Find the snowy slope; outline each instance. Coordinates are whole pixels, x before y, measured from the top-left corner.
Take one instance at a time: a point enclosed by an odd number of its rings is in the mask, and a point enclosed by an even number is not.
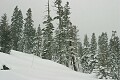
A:
[[[38,57],[32,55],[19,52],[15,51],[11,51],[11,54],[10,55],[2,53],[0,53],[0,69],[1,69],[3,64],[4,64],[10,68],[12,70],[6,71],[0,71],[0,80],[96,80],[98,79],[94,78],[94,75],[85,74],[77,72],[74,71],[64,66],[51,61],[42,59]]]

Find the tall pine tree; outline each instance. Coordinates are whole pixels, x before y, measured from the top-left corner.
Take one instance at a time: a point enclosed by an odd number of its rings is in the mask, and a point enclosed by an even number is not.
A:
[[[49,0],[48,0],[48,4],[47,9],[48,7],[47,11],[47,15],[46,16],[47,20],[42,23],[44,23],[46,27],[42,29],[43,33],[43,46],[42,44],[43,48],[42,58],[51,60],[52,58],[52,52],[53,54],[52,49],[53,37],[53,33],[54,27],[52,23],[52,19],[50,15],[50,5],[49,7],[50,3],[49,5]]]
[[[33,53],[37,56],[41,57],[42,51],[42,31],[40,27],[40,24],[39,27],[38,27],[34,38],[33,49]]]
[[[0,34],[1,42],[0,40],[1,47],[1,51],[5,53],[8,53],[9,55],[11,48],[11,41],[10,30],[10,26],[8,25],[7,16],[5,13],[1,18],[0,27]]]
[[[63,32],[63,23],[62,25],[63,19],[63,11],[62,0],[55,0],[55,2],[54,3],[57,10],[57,16],[53,18],[55,19],[58,19],[59,20],[57,29],[56,30],[55,36],[56,44],[57,45],[56,48],[56,52],[58,60],[58,63],[63,64],[64,64],[64,62],[63,58],[64,54],[61,53],[63,53],[63,49],[61,48],[65,48],[63,46],[64,41],[63,36],[64,38],[64,34],[62,34]]]
[[[78,48],[77,41],[78,43],[77,33],[78,31],[76,26],[71,25],[71,27],[69,29],[69,41],[68,39],[69,43],[69,53],[70,57],[71,65],[73,68],[73,70],[78,71],[78,69],[76,68],[78,68],[76,64],[78,55]]]
[[[14,11],[11,21],[12,22],[11,26],[11,30],[12,44],[12,48],[15,50],[20,50],[18,49],[19,43],[20,41],[22,36],[23,22],[23,18],[21,10],[18,10],[18,9],[17,5],[14,10]]]
[[[98,44],[98,64],[99,74],[101,77],[100,78],[106,77],[105,78],[108,76],[106,74],[108,73],[106,72],[108,68],[108,54],[109,56],[108,51],[109,53],[108,48],[108,40],[107,33],[102,33],[100,37],[99,35]]]
[[[63,26],[64,28],[63,23],[63,13],[64,15],[63,11],[62,0],[55,0],[55,6],[57,10],[57,16],[53,18],[55,19],[58,19],[59,23],[58,21],[58,26],[56,30],[55,36],[56,48],[57,60],[58,58],[57,62],[58,60],[58,63],[62,64],[66,64],[66,53],[65,55],[66,51],[64,50],[66,50],[65,45],[65,32]]]
[[[96,60],[97,50],[97,43],[95,33],[93,33],[92,36],[90,46],[90,50],[89,59],[88,63],[89,61],[89,68],[90,74],[92,72],[95,67],[97,60],[96,62],[97,58]]]
[[[89,40],[87,35],[85,35],[84,39],[83,52],[83,57],[82,55],[81,60],[82,72],[84,73],[88,73],[89,71],[89,65],[88,61],[89,61],[90,47]]]
[[[31,54],[32,52],[34,39],[35,33],[35,28],[34,30],[33,26],[32,13],[31,8],[29,8],[26,14],[27,16],[27,18],[25,18],[24,30],[23,34],[24,32],[24,52]]]
[[[119,57],[120,53],[120,41],[118,36],[116,36],[116,31],[112,31],[112,36],[110,40],[109,47],[109,51],[110,51],[109,55],[108,59],[109,57],[109,63],[110,67],[109,65],[110,71],[110,75],[113,79],[118,80],[120,79],[120,55]]]

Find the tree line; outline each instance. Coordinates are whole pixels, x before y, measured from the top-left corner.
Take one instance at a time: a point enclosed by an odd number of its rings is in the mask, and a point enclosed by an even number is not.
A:
[[[34,26],[34,22],[32,18],[32,12],[31,8],[28,9],[26,14],[26,18],[23,18],[23,15],[21,10],[20,10],[17,5],[14,10],[13,14],[11,18],[11,24],[9,24],[7,19],[7,15],[5,13],[2,17],[1,15],[0,26],[0,40],[1,52],[7,53],[10,54],[10,50],[12,49],[18,51],[24,52],[29,54],[33,54],[44,59],[46,59],[51,60],[64,65],[76,71],[80,71],[84,73],[90,73],[88,74],[95,72],[99,78],[111,78],[115,80],[119,80],[120,78],[120,55],[120,42],[119,38],[116,34],[116,31],[112,31],[112,34],[110,39],[109,40],[106,32],[103,32],[98,38],[98,42],[95,33],[92,34],[90,42],[89,43],[89,39],[87,35],[85,35],[83,43],[79,40],[78,35],[78,30],[76,26],[71,23],[70,18],[70,13],[71,15],[69,3],[68,1],[63,7],[62,2],[62,0],[55,0],[54,5],[56,12],[57,16],[53,17],[51,17],[50,10],[50,4],[49,0],[48,0],[47,7],[47,12],[45,16],[47,18],[42,22],[45,26],[42,30],[40,24],[35,30]],[[56,26],[52,25],[54,20],[58,20],[58,25]],[[56,29],[54,28],[57,27]]]

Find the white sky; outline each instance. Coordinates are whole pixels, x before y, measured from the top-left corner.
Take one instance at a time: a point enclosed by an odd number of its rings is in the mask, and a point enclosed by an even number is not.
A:
[[[70,3],[71,11],[72,12],[71,17],[71,21],[72,21],[74,25],[78,26],[80,38],[81,37],[82,39],[84,35],[87,34],[88,34],[90,38],[90,35],[94,32],[98,35],[100,35],[102,31],[103,32],[108,32],[109,35],[111,35],[111,32],[112,30],[116,30],[118,33],[118,37],[120,33],[120,0],[63,0],[63,4],[67,1],[71,2]],[[47,2],[47,0],[0,0],[0,17],[1,15],[2,17],[3,13],[7,13],[10,21],[13,11],[16,5],[18,5],[19,9],[21,9],[24,15],[24,18],[27,16],[25,15],[28,8],[31,8],[33,12],[33,18],[35,26],[36,28],[40,22],[41,26],[42,27],[43,27],[42,23],[45,15],[47,13],[43,12],[46,10],[45,6]],[[51,7],[51,11],[53,18],[56,15],[54,10],[56,9],[53,7]],[[54,0],[50,0],[51,2],[51,6],[53,6],[53,4]]]

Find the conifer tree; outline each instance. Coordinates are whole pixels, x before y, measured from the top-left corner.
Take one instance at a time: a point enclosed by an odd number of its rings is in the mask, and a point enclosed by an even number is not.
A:
[[[56,45],[56,52],[58,60],[58,63],[63,64],[65,64],[63,58],[64,56],[65,58],[64,52],[63,54],[63,49],[65,49],[65,47],[63,47],[64,42],[65,43],[64,39],[65,37],[63,29],[63,11],[62,0],[55,0],[54,4],[55,2],[55,6],[57,10],[57,16],[53,18],[55,19],[58,19],[59,20],[57,29],[56,30],[55,36],[56,38],[55,37],[57,47]]]
[[[97,45],[95,33],[93,33],[92,36],[91,40],[90,49],[89,62],[89,66],[90,74],[92,72],[95,67],[97,60],[96,62],[97,58],[96,60],[97,50]]]
[[[23,47],[22,46],[20,46],[24,44],[21,42],[23,38],[23,25],[24,25],[22,12],[20,9],[18,12],[18,23],[19,21],[18,26],[19,24],[18,31],[18,41],[17,46],[18,44],[17,49],[19,51],[23,51],[23,48],[20,48],[19,46]]]
[[[116,36],[116,31],[112,31],[112,36],[110,40],[109,47],[110,51],[109,49],[110,52],[109,55],[108,59],[109,57],[110,70],[110,74],[113,79],[118,80],[120,79],[119,75],[120,76],[119,72],[120,74],[120,56],[119,58],[120,52],[120,41],[118,36]]]
[[[37,56],[41,57],[42,51],[42,31],[40,27],[40,24],[39,27],[38,27],[34,38],[33,49],[33,53]]]
[[[84,40],[83,51],[83,55],[81,59],[81,62],[82,70],[84,73],[88,73],[89,71],[89,63],[88,63],[90,51],[90,46],[89,41],[87,35],[85,35]]]
[[[73,33],[69,31],[73,30],[73,26],[71,22],[70,21],[70,13],[71,15],[70,11],[69,2],[66,2],[65,6],[63,8],[62,24],[62,29],[60,29],[61,33],[59,34],[61,37],[62,44],[61,42],[62,48],[62,54],[63,58],[61,58],[62,60],[62,64],[66,65],[68,67],[72,66],[69,64],[71,63],[70,59],[71,55],[70,57],[70,52],[69,48],[73,45],[70,45],[70,41],[72,40],[71,37]]]
[[[14,50],[20,50],[18,48],[19,44],[18,44],[21,39],[22,35],[23,23],[23,18],[21,10],[19,10],[17,6],[16,6],[14,10],[14,11],[11,21],[12,22],[11,27],[11,32],[12,42],[12,46]]]
[[[68,67],[69,67],[75,70],[76,72],[77,70],[76,62],[77,46],[77,33],[78,31],[75,25],[74,27],[70,21],[70,11],[69,2],[67,2],[63,8],[62,4],[62,0],[56,0],[55,2],[55,6],[57,9],[57,16],[53,19],[57,19],[59,20],[58,27],[56,30],[55,38],[56,46],[56,54],[58,63],[65,65]]]
[[[44,23],[46,27],[42,29],[43,33],[43,46],[42,44],[43,49],[42,58],[51,60],[52,58],[52,47],[53,37],[53,33],[54,27],[52,23],[52,19],[50,15],[50,11],[49,0],[48,0],[48,4],[47,9],[48,7],[47,12],[48,12],[46,16],[47,20],[42,23]]]
[[[73,26],[70,21],[70,13],[71,15],[70,10],[69,2],[66,2],[65,6],[63,8],[63,15],[62,20],[63,18],[62,22],[63,26],[62,33],[61,33],[63,37],[63,42],[62,40],[63,44],[61,45],[65,45],[61,48],[63,48],[62,52],[64,56],[63,61],[65,66],[66,65],[68,67],[72,66],[71,65],[70,62],[71,64],[70,58],[71,60],[70,56],[71,58],[70,53],[70,49],[69,48],[73,45],[70,45],[70,40],[71,42],[70,36],[71,38],[70,34],[70,30],[74,28],[71,27]],[[71,34],[73,34],[72,32]]]
[[[70,55],[69,53],[70,57],[70,60],[72,64],[70,65],[73,66],[73,70],[78,71],[78,68],[76,64],[78,55],[77,51],[78,53],[78,49],[77,42],[78,42],[77,33],[78,31],[76,26],[71,25],[69,32],[70,36],[69,34],[69,51]]]
[[[5,13],[1,18],[0,27],[0,33],[1,41],[0,42],[1,46],[1,50],[2,52],[10,54],[11,47],[11,43],[10,30],[10,26],[8,25],[7,16]]]
[[[32,52],[33,47],[33,43],[34,39],[33,41],[35,34],[35,28],[34,30],[33,26],[32,13],[31,8],[29,8],[26,14],[27,16],[27,18],[25,18],[24,31],[24,52],[31,54]]]
[[[93,56],[94,55],[96,54],[97,46],[96,37],[94,32],[92,35],[90,48],[90,52]]]
[[[108,69],[108,54],[109,56],[108,51],[108,40],[107,33],[102,33],[100,37],[99,35],[98,44],[98,63],[99,75],[101,75],[101,78],[105,77],[106,79],[107,75],[105,74],[107,74],[106,70]]]

